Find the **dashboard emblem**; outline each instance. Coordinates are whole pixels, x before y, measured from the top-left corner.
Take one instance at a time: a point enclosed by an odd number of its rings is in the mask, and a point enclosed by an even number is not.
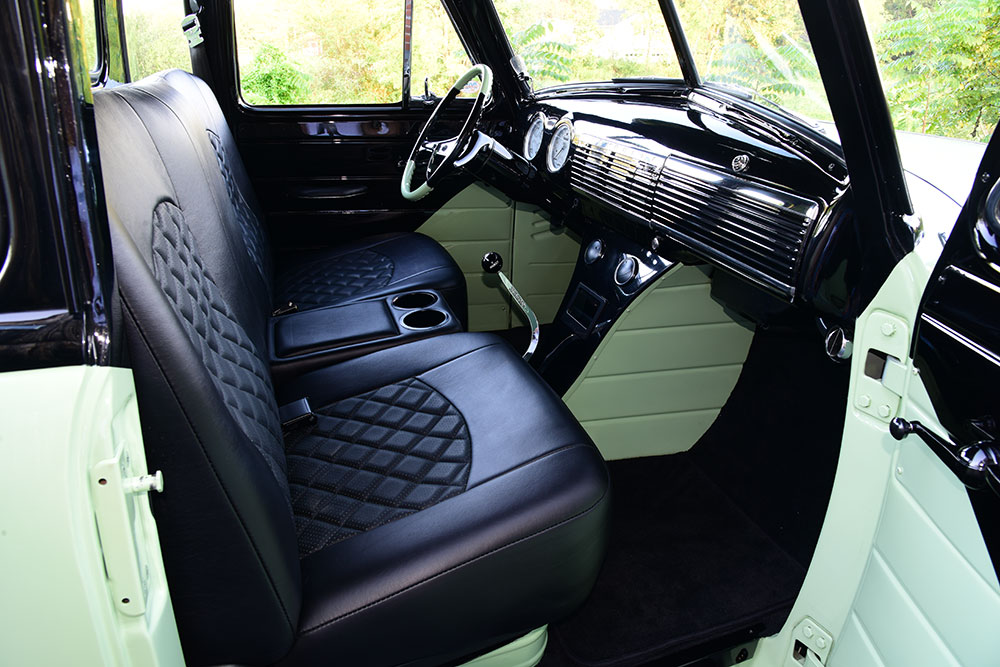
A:
[[[739,172],[746,170],[748,166],[750,161],[750,157],[745,154],[740,154],[733,158],[732,163],[732,167],[734,171]]]

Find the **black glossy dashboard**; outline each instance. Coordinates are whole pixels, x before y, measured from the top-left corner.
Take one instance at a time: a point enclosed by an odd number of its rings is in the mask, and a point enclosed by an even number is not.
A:
[[[669,261],[705,262],[786,303],[809,306],[822,316],[847,321],[854,318],[867,301],[864,292],[865,234],[858,233],[846,167],[839,146],[821,131],[722,96],[687,90],[653,95],[602,94],[564,95],[539,100],[526,112],[520,132],[510,143],[523,140],[531,122],[541,117],[546,131],[532,162],[537,170],[538,190],[547,193],[541,203],[559,220],[580,228],[584,238],[593,237],[596,229],[612,229]],[[572,148],[564,165],[554,172],[546,158],[557,126],[572,123]],[[527,150],[527,141],[516,151]]]

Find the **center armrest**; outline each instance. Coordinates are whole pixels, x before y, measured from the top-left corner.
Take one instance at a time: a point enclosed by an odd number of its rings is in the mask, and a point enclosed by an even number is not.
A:
[[[269,336],[268,344],[272,378],[277,385],[308,371],[423,338],[461,331],[461,324],[439,292],[423,289],[336,306],[319,308],[272,317],[268,328]]]
[[[330,348],[347,346],[399,335],[399,329],[387,303],[383,300],[373,300],[340,306],[316,309],[277,318],[274,323],[272,333],[274,355],[279,359],[302,355]]]

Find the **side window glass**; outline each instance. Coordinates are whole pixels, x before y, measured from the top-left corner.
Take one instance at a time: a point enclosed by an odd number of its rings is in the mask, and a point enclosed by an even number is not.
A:
[[[89,70],[92,72],[97,71],[100,65],[98,51],[97,29],[95,8],[96,0],[79,0],[80,18],[82,22],[82,33],[85,61]]]
[[[454,28],[452,23],[440,0],[414,0],[411,57],[411,97],[418,98],[425,95],[425,80],[431,94],[440,97],[444,96],[458,78],[470,68],[472,63]],[[480,81],[475,78],[458,97],[474,97],[478,92]]]
[[[303,0],[293,3],[282,0],[233,0],[241,94],[245,102],[255,105],[364,105],[399,104],[403,97],[403,59],[404,3],[399,0],[366,0],[362,2],[330,2],[326,0]],[[438,0],[414,0],[411,57],[411,97],[423,97],[425,77],[432,93],[440,97],[471,64],[448,16]]]
[[[234,0],[234,9],[241,94],[247,103],[261,105],[308,104],[381,104],[398,103],[402,98],[402,65],[403,3],[398,0],[367,0],[363,2],[330,2],[326,0],[302,0],[292,3],[282,0]]]
[[[174,68],[191,71],[190,58],[186,40],[181,29],[182,3],[177,0],[123,0],[122,9],[125,23],[126,43],[131,80],[137,80],[157,72]]]

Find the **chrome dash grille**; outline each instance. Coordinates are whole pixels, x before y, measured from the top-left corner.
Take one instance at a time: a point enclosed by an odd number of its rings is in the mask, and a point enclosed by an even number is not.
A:
[[[577,191],[636,217],[709,260],[789,297],[793,296],[799,260],[807,238],[820,210],[817,202],[740,177],[719,169],[676,156],[663,158],[609,139],[577,135],[571,165],[570,182]]]
[[[578,190],[634,215],[647,218],[659,171],[664,161],[660,158],[608,142],[592,142],[578,138],[571,164],[571,184]]]

